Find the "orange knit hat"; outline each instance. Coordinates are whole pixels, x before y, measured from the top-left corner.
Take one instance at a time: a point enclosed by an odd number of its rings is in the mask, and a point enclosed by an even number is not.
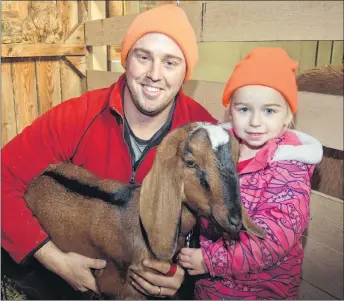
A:
[[[284,50],[280,48],[270,48],[260,47],[253,50],[241,61],[237,64],[225,87],[222,100],[223,105],[226,106],[230,103],[230,99],[234,91],[239,88],[248,85],[263,85],[275,89],[281,93],[289,104],[293,115],[297,110],[298,100],[296,78],[294,73],[298,66],[298,62],[292,60]]]
[[[187,68],[184,83],[191,77],[192,72],[196,65],[198,60],[198,48],[196,36],[194,31],[184,11],[175,4],[166,4],[146,11],[138,15],[133,21],[122,40],[121,51],[121,63],[124,68],[126,68],[126,61],[128,53],[137,40],[141,38],[144,34],[155,32],[165,34],[174,40],[180,47],[185,57]]]

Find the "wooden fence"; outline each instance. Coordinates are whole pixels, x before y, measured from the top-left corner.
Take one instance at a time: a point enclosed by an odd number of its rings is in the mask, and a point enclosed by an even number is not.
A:
[[[86,54],[88,54],[84,41],[84,23],[87,19],[87,6],[86,1],[2,1],[2,45],[1,50],[2,62],[1,66],[2,78],[2,146],[19,133],[36,118],[63,100],[78,96],[86,90],[85,78],[86,74]]]

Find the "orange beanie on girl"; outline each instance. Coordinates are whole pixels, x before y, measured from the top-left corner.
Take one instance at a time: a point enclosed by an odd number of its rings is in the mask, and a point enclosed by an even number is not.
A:
[[[128,53],[137,40],[138,40],[147,33],[162,33],[173,39],[180,47],[185,57],[187,69],[184,81],[185,83],[191,76],[192,72],[196,65],[198,60],[198,48],[196,36],[194,31],[184,11],[175,4],[166,4],[146,11],[138,15],[131,24],[124,37],[123,38],[121,46],[121,63],[124,69],[126,66],[126,61]]]
[[[290,107],[293,114],[297,111],[298,101],[297,87],[296,78],[294,73],[298,66],[298,62],[292,60],[284,49],[280,48],[272,48],[260,47],[254,49],[241,61],[237,64],[225,87],[223,95],[222,102],[225,107],[229,105],[231,96],[235,90],[241,87],[249,85],[263,85],[275,89],[281,93],[289,104]]]

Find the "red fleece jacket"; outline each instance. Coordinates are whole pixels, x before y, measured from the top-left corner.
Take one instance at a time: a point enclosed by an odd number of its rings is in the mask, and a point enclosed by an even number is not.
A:
[[[115,84],[108,88],[101,89],[88,92],[79,97],[68,100],[55,107],[37,119],[20,134],[8,143],[2,150],[2,246],[12,257],[18,263],[23,262],[50,239],[26,205],[24,195],[29,183],[43,171],[50,164],[67,161],[83,167],[91,171],[101,178],[109,178],[124,182],[129,183],[132,173],[132,166],[129,150],[123,138],[123,116],[122,97],[125,84],[125,73]],[[203,107],[180,91],[177,98],[172,124],[170,131],[186,123],[198,121],[217,122]],[[152,166],[156,148],[152,148],[146,155],[135,174],[135,182],[140,184]]]

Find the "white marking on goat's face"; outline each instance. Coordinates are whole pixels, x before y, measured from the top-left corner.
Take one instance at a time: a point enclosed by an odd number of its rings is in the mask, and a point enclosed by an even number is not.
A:
[[[221,126],[215,125],[208,123],[199,123],[199,127],[197,128],[204,128],[208,133],[212,146],[213,150],[217,150],[219,146],[226,144],[229,142],[229,136],[230,134],[223,128]]]

